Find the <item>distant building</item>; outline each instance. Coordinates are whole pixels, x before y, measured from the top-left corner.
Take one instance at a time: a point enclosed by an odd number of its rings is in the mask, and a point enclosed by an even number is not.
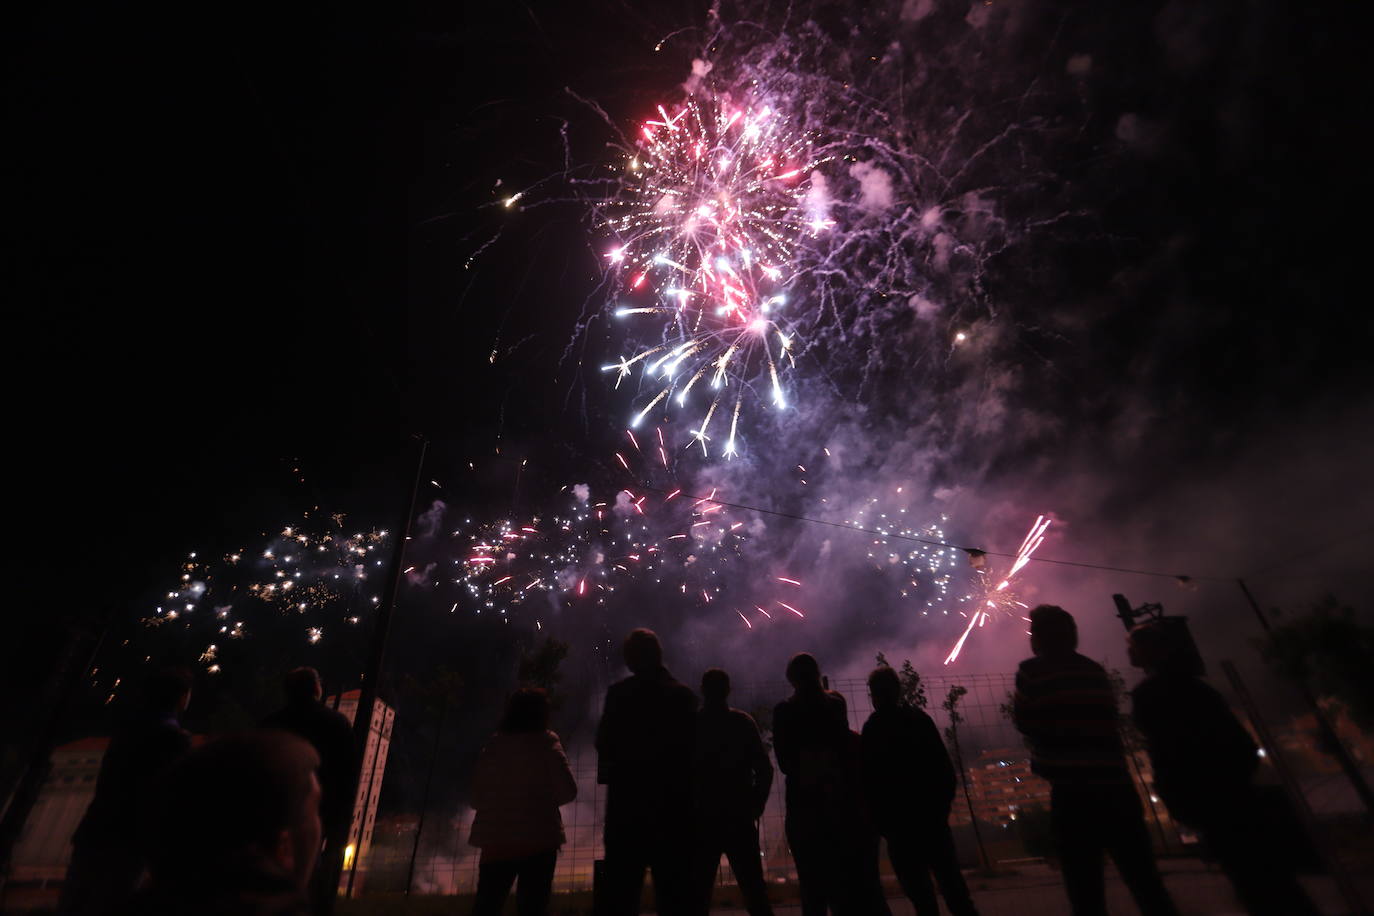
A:
[[[353,880],[353,891],[359,890],[359,878],[367,872],[368,857],[371,850],[377,811],[395,718],[395,710],[378,698],[374,704],[367,742],[363,752],[362,766],[348,842],[345,851],[344,873],[341,880],[341,887],[347,889],[356,860],[356,874]],[[340,711],[351,723],[355,721],[361,694],[360,690],[350,690],[337,697],[331,696],[325,700],[325,704]]]
[[[63,880],[71,855],[71,838],[94,796],[96,779],[110,738],[92,736],[56,748],[51,755],[51,768],[21,833],[14,851],[9,880],[17,884],[43,886]]]
[[[1026,812],[1050,809],[1050,786],[1047,781],[1031,772],[1029,759],[1025,751],[1002,748],[980,753],[966,772],[973,810],[980,822],[1008,826]],[[1127,762],[1142,802],[1143,812],[1156,844],[1161,850],[1174,849],[1193,842],[1192,836],[1171,818],[1154,787],[1154,773],[1148,756],[1142,749],[1127,752]],[[951,821],[958,826],[970,824],[969,805],[961,794],[956,796]]]
[[[1006,824],[1016,820],[1022,811],[1033,809],[1049,809],[1050,787],[1048,782],[1031,772],[1029,759],[1025,751],[1002,748],[984,752],[974,759],[966,772],[973,810],[980,821],[998,824]],[[955,824],[969,824],[969,805],[962,799],[957,797],[951,818]]]

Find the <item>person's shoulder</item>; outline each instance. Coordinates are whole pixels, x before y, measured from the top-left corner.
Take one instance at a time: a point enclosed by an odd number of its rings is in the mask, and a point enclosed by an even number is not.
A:
[[[496,731],[488,735],[481,749],[481,754],[487,758],[489,762],[496,760],[505,760],[511,756],[519,753],[523,746],[527,751],[531,740],[538,741],[538,736],[525,733],[508,733]]]
[[[730,707],[727,712],[728,720],[738,727],[758,728],[754,717],[747,712],[738,708]]]
[[[551,750],[555,747],[560,746],[557,734],[550,730],[507,733],[498,732],[493,734],[489,740],[489,746],[517,753],[533,753]]]
[[[1066,658],[1066,664],[1072,667],[1095,674],[1099,674],[1105,678],[1107,673],[1103,665],[1092,659],[1075,651],[1074,653]]]
[[[1152,700],[1170,692],[1168,683],[1158,675],[1146,675],[1130,692],[1132,699],[1138,702]]]
[[[551,747],[560,743],[560,739],[556,732],[549,729],[538,731],[534,731],[515,733],[515,737],[518,737],[522,742],[540,746]]]
[[[191,739],[190,733],[174,720],[155,723],[146,734],[146,741],[161,746],[170,746],[174,747],[189,746]]]
[[[322,718],[331,723],[332,727],[336,728],[341,728],[351,733],[353,728],[353,723],[339,710],[321,704]]]
[[[1037,656],[1031,656],[1021,661],[1018,666],[1017,671],[1018,675],[1023,674],[1035,674],[1044,668],[1044,660]]]
[[[928,725],[933,726],[934,722],[933,718],[921,708],[908,704],[904,704],[901,708],[901,714],[908,723],[924,728]]]

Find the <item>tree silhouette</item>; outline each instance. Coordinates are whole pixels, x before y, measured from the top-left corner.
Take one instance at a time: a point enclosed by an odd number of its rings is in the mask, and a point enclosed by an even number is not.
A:
[[[1333,701],[1345,709],[1351,720],[1364,729],[1374,729],[1374,668],[1369,664],[1374,655],[1374,626],[1360,619],[1353,608],[1328,595],[1313,606],[1310,612],[1275,625],[1270,633],[1258,642],[1263,658],[1280,675],[1308,686],[1321,698]]]
[[[531,650],[521,650],[517,671],[517,681],[521,686],[542,688],[548,693],[552,709],[556,711],[561,708],[563,696],[558,686],[562,679],[560,667],[569,654],[570,646],[568,642],[548,637]]]
[[[965,799],[979,851],[980,863],[984,868],[990,865],[978,824],[978,819],[973,805],[967,772],[964,765],[959,739],[958,726],[963,722],[963,717],[958,708],[960,702],[967,693],[967,688],[961,685],[952,685],[942,706],[948,715],[950,724],[945,730],[945,735],[952,747],[956,765],[959,771]]]
[[[901,698],[904,703],[923,710],[928,706],[928,702],[921,676],[916,670],[909,659],[905,659],[898,673],[901,686]],[[891,667],[883,652],[877,652],[876,661],[880,667]]]

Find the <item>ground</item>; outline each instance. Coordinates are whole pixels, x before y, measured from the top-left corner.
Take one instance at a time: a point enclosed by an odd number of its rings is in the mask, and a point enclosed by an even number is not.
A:
[[[1010,868],[1004,866],[996,876],[969,878],[981,916],[1068,916],[1069,908],[1057,872],[1036,861]],[[1183,916],[1245,916],[1222,873],[1197,860],[1179,859],[1164,862],[1165,880]],[[465,912],[466,908],[451,897],[419,897],[411,898],[368,898],[341,902],[338,916],[392,916]],[[1353,916],[1357,912],[1344,902],[1334,881],[1324,876],[1304,879],[1320,910],[1330,916]],[[1123,916],[1137,912],[1115,870],[1109,867],[1107,884],[1109,911]],[[579,896],[576,900],[565,898],[561,907],[556,899],[551,911],[554,915],[590,912],[588,898]],[[731,908],[725,898],[734,896],[732,888],[718,890],[712,913],[743,916],[743,910]],[[911,916],[915,912],[905,897],[889,900],[894,916]],[[799,916],[799,905],[786,904],[775,907],[776,916]],[[1374,899],[1374,878],[1364,879],[1360,890],[1366,899]],[[513,913],[513,899],[507,907]]]

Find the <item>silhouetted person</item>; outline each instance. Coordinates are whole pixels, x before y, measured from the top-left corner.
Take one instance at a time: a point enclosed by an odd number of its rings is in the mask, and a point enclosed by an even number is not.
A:
[[[888,913],[877,873],[878,838],[867,817],[861,786],[860,737],[849,729],[844,697],[824,688],[817,659],[807,653],[799,653],[790,660],[785,673],[795,692],[775,708],[773,726],[774,748],[779,767],[786,776],[786,834],[797,870],[803,916],[824,916],[828,909],[838,916]]]
[[[955,792],[955,771],[933,720],[924,711],[902,702],[900,678],[890,666],[875,668],[867,680],[874,710],[862,728],[864,783],[876,830],[886,838],[889,858],[898,881],[920,916],[938,916],[940,911],[931,877],[932,871],[952,916],[976,916],[976,909],[961,871],[948,821]]]
[[[154,673],[143,683],[137,703],[117,729],[102,760],[93,799],[73,836],[73,851],[59,905],[59,913],[69,916],[91,916],[113,912],[127,901],[140,884],[146,865],[142,824],[147,812],[151,793],[163,773],[192,746],[190,736],[178,723],[190,700],[191,676],[187,671],[174,669]]]
[[[610,686],[596,738],[599,781],[608,786],[605,819],[605,882],[600,904],[606,914],[638,913],[646,867],[652,871],[657,912],[668,916],[692,911],[694,896],[691,878],[692,767],[698,698],[689,688],[675,680],[663,665],[661,645],[656,634],[646,629],[635,629],[624,640],[624,660],[632,675]]]
[[[731,680],[725,671],[715,667],[705,672],[701,680],[702,710],[698,715],[695,760],[697,835],[703,905],[707,910],[722,853],[727,857],[750,916],[768,916],[772,914],[761,864],[758,823],[763,814],[773,779],[773,768],[754,719],[745,712],[727,706]]]
[[[1109,853],[1144,916],[1175,916],[1176,911],[1155,865],[1139,796],[1129,774],[1120,737],[1117,707],[1110,680],[1102,666],[1077,653],[1077,628],[1072,615],[1057,606],[1041,605],[1030,612],[1030,642],[1034,657],[1020,663],[1013,705],[1015,725],[1026,737],[1032,755],[1032,770],[1051,783],[1051,822],[1067,892],[1074,916],[1101,916],[1106,913],[1103,852]]]
[[[353,729],[347,717],[322,703],[323,690],[319,674],[313,667],[300,667],[288,672],[282,681],[287,705],[263,720],[263,727],[287,731],[307,741],[317,752],[321,760],[318,776],[322,792],[320,811],[324,834],[323,854],[311,892],[315,913],[325,916],[331,912],[338,892],[338,883],[356,802],[358,759]]]
[[[529,687],[515,692],[496,731],[483,748],[472,777],[472,802],[475,812],[469,843],[481,849],[478,885],[472,909],[473,916],[495,916],[500,913],[513,884],[517,884],[517,905],[520,916],[547,914],[558,850],[566,840],[559,808],[575,799],[578,790],[570,766],[557,735],[549,729],[550,705],[546,692]]]
[[[159,786],[152,813],[149,852],[150,886],[128,911],[139,916],[186,916],[193,913],[214,916],[303,916],[309,911],[305,890],[318,858],[321,838],[319,811],[321,791],[315,774],[321,758],[307,742],[286,732],[265,730],[218,738],[193,751],[174,766]]]
[[[1251,782],[1258,765],[1257,747],[1217,691],[1197,677],[1197,664],[1158,624],[1146,623],[1131,630],[1129,645],[1130,661],[1149,675],[1133,690],[1133,719],[1145,739],[1153,766],[1155,787],[1173,816],[1198,831],[1231,881],[1248,911],[1256,916],[1318,914],[1297,879],[1292,865],[1285,861],[1262,814]]]

